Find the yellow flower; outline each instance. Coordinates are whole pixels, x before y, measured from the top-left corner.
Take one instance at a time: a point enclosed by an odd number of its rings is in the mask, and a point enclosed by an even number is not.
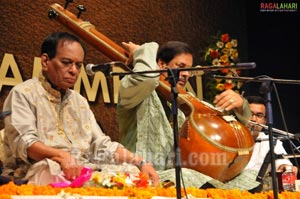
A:
[[[223,83],[219,83],[216,85],[216,89],[221,91],[224,90],[224,84]]]
[[[228,42],[225,44],[225,48],[230,49],[233,47],[231,42]]]
[[[221,56],[220,59],[220,63],[223,65],[228,65],[229,63],[229,58],[227,54],[225,54]]]
[[[101,183],[102,181],[101,182],[101,178],[99,174],[99,173],[94,172],[92,175],[91,180],[92,181],[94,181],[96,183]]]
[[[239,56],[237,49],[232,49],[231,54],[230,52],[231,56],[231,59],[235,59],[234,60],[238,59],[238,54]]]

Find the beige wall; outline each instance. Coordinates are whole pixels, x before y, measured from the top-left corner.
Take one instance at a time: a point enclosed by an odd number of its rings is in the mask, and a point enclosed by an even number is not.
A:
[[[119,45],[123,41],[132,41],[137,43],[141,43],[153,41],[160,43],[170,40],[180,40],[189,43],[192,47],[195,53],[195,64],[201,64],[201,52],[208,44],[210,36],[215,35],[217,31],[228,32],[235,36],[239,40],[240,54],[242,60],[245,60],[247,46],[245,1],[233,0],[145,0],[96,0],[90,1],[76,0],[66,8],[71,12],[77,14],[76,6],[82,4],[86,7],[87,11],[82,14],[81,18],[95,25],[96,29],[114,41]],[[50,33],[54,31],[71,31],[55,20],[48,19],[48,10],[50,5],[57,3],[64,6],[65,0],[13,0],[7,1],[1,0],[0,7],[1,12],[0,19],[0,59],[3,64],[4,54],[12,54],[20,72],[23,81],[32,77],[34,61],[39,55],[40,45],[43,39]],[[102,127],[105,132],[111,136],[113,140],[118,140],[118,130],[116,118],[115,103],[104,103],[101,85],[98,91],[95,102],[91,102],[91,107]],[[85,64],[90,63],[101,63],[110,61],[103,53],[88,45],[88,54]],[[0,110],[2,110],[4,100],[12,86],[3,85],[0,92]],[[107,82],[108,91],[111,99],[113,99],[113,84],[112,79],[108,79]],[[3,120],[0,120],[0,128],[3,128]],[[82,89],[81,94],[86,96],[86,92]],[[6,76],[12,76],[13,73],[9,72]]]

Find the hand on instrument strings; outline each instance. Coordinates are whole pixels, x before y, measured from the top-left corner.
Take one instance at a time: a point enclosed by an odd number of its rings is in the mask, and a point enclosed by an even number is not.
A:
[[[233,109],[234,109],[240,113],[242,114],[243,110],[242,105],[243,107],[243,99],[240,94],[237,93],[232,90],[229,89],[224,91],[220,94],[215,96],[214,103],[217,109],[229,111]]]
[[[73,157],[71,155],[69,152],[64,151],[59,154],[59,155],[52,158],[52,160],[53,160],[59,163],[64,174],[66,178],[67,179],[71,181],[78,177],[80,174],[83,167],[83,166],[80,162],[80,161]]]
[[[133,61],[133,55],[134,51],[141,45],[134,44],[136,43],[131,42],[125,43],[127,42],[122,42],[122,44],[126,49],[129,53],[129,55],[128,59],[125,64],[127,65],[131,65]]]

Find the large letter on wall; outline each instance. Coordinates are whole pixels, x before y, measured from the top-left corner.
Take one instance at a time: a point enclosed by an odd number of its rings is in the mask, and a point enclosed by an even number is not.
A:
[[[76,83],[74,86],[74,90],[80,93],[81,83],[81,79],[82,81],[87,95],[88,101],[95,101],[100,82],[101,83],[102,93],[104,101],[104,103],[110,103],[109,93],[106,79],[105,75],[101,72],[99,72],[95,73],[94,78],[92,83],[92,87],[90,84],[86,73],[84,69],[81,69],[81,71],[79,75]]]
[[[16,62],[14,58],[13,54],[11,54],[5,53],[4,56],[1,66],[0,71],[0,93],[3,85],[15,86],[16,85],[23,82],[21,75]],[[10,66],[12,73],[14,77],[6,77],[9,67]]]
[[[41,62],[41,58],[39,57],[35,57],[34,60],[33,70],[32,77],[38,77],[41,71],[42,67]]]

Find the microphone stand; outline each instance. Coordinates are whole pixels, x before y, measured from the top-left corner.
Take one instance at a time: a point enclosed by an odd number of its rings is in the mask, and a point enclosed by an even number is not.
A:
[[[172,103],[173,129],[174,142],[175,162],[175,169],[176,185],[176,189],[177,199],[181,199],[181,185],[180,181],[181,167],[181,159],[179,143],[178,137],[179,139],[178,126],[178,103],[177,98],[178,100],[178,93],[177,84],[179,77],[179,70],[167,68],[168,74],[168,78],[167,78],[171,86]]]
[[[255,78],[247,77],[228,77],[216,75],[213,77],[216,79],[228,79],[240,81],[251,82],[262,82],[262,86],[261,90],[265,96],[267,102],[266,106],[267,116],[267,122],[269,138],[270,151],[271,167],[272,182],[274,199],[278,199],[278,188],[276,179],[275,160],[274,146],[273,137],[273,132],[272,128],[273,124],[273,118],[271,100],[271,90],[270,85],[272,85],[276,82],[277,83],[296,84],[300,84],[300,80],[294,80],[274,79],[266,76],[262,77],[260,76]]]
[[[243,81],[246,83],[251,82],[270,82],[286,84],[300,84],[300,80],[296,80],[282,79],[277,79],[264,76],[264,77],[259,76],[257,77],[233,77],[225,76],[215,75],[213,76],[215,79],[219,79]]]
[[[267,104],[266,105],[266,109],[267,115],[266,113],[267,118],[267,122],[269,138],[269,142],[271,161],[271,168],[272,184],[274,196],[274,199],[278,199],[278,187],[276,177],[276,173],[275,156],[274,149],[273,132],[272,128],[273,124],[273,117],[271,101],[271,86],[270,88],[271,82],[266,82],[266,87],[262,94],[264,94],[266,99]]]
[[[191,75],[198,75],[197,71],[210,71],[226,69],[240,69],[238,70],[247,69],[252,69],[256,67],[256,64],[253,62],[249,62],[251,63],[238,63],[234,65],[220,66],[198,66],[187,68],[173,68],[179,71],[177,72],[184,71],[190,71],[191,73]],[[104,76],[121,76],[133,74],[139,74],[158,73],[163,73],[168,72],[167,69],[158,70],[140,71],[133,71],[115,72],[111,72],[111,68],[108,70],[106,67],[104,71],[100,70],[101,71],[106,75]],[[111,66],[118,66],[122,68],[128,68],[123,62],[119,62],[118,61],[114,62],[111,62]]]
[[[168,73],[167,79],[171,86],[172,103],[173,125],[174,144],[175,162],[175,169],[176,187],[177,199],[181,199],[181,185],[180,181],[181,167],[181,159],[179,143],[178,138],[179,138],[178,129],[178,104],[177,100],[178,96],[178,92],[177,85],[179,77],[180,71],[184,71],[215,70],[220,70],[226,68],[251,69],[256,67],[255,63],[239,63],[239,64],[227,66],[206,66],[186,68],[169,68],[161,70],[139,71],[112,72],[110,72],[110,76],[116,76],[114,75],[122,76],[132,74],[139,74],[141,75],[149,73]],[[123,62],[112,62],[112,66],[126,66]],[[106,71],[106,73],[110,71]]]

